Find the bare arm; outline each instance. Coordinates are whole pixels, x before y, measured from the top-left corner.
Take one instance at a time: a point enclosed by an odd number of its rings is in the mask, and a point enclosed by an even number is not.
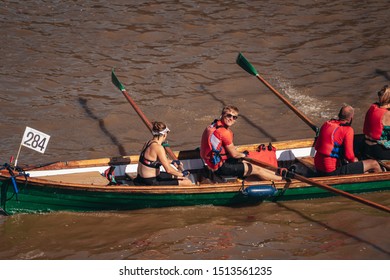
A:
[[[159,145],[158,147],[156,144],[156,152],[158,160],[162,163],[163,166],[167,173],[171,174],[178,177],[183,177],[183,176],[182,172],[175,170],[170,164],[170,163],[167,158],[166,153],[163,147]]]
[[[228,152],[230,156],[237,159],[245,157],[245,154],[237,151],[237,150],[234,144],[233,143],[225,147],[226,151]]]

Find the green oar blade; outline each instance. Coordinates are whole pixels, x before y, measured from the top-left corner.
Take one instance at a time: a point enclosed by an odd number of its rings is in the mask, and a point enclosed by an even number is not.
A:
[[[250,74],[255,76],[259,73],[257,71],[251,64],[242,54],[243,53],[239,53],[237,57],[236,62],[240,67]]]
[[[122,91],[125,90],[125,87],[124,87],[116,76],[114,71],[114,67],[112,70],[112,76],[111,74],[112,82],[118,89]]]

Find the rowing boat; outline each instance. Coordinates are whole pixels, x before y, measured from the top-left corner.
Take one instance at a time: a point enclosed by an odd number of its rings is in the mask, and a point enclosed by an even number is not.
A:
[[[174,152],[176,156],[183,164],[185,169],[189,170],[194,184],[190,186],[134,186],[130,178],[135,178],[139,155],[86,160],[58,162],[32,167],[26,166],[22,169],[14,169],[9,166],[0,170],[0,210],[5,214],[24,213],[34,213],[56,211],[88,211],[127,210],[179,206],[207,205],[226,206],[242,206],[258,204],[267,201],[276,201],[319,198],[335,195],[317,186],[293,179],[289,181],[272,182],[268,181],[242,180],[236,178],[206,177],[204,163],[199,156],[199,150]],[[352,193],[361,193],[379,191],[388,191],[390,187],[390,172],[349,175],[326,177],[311,177],[313,182],[328,184],[337,189]],[[313,147],[313,139],[305,139],[276,142],[272,144],[275,148],[279,167],[287,167],[293,165],[298,172],[303,172],[307,177],[313,170],[313,158],[315,151]],[[120,185],[111,185],[103,173],[111,167],[115,167],[115,177]],[[239,151],[251,151],[256,149],[260,144],[238,146]]]

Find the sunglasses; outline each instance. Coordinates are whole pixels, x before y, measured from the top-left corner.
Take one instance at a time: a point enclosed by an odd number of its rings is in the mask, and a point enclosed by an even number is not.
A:
[[[233,115],[229,113],[224,115],[228,118],[233,118],[233,120],[237,120],[238,118],[238,116],[237,115]]]

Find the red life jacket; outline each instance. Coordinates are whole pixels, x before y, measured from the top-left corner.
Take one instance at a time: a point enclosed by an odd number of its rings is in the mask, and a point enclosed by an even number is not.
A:
[[[227,129],[220,120],[215,120],[211,125],[207,127],[203,133],[201,141],[200,154],[202,158],[211,170],[217,170],[225,161],[228,157],[225,149],[222,142],[221,135],[222,134],[226,135],[229,139],[233,140],[233,135],[232,131]],[[216,133],[217,130],[224,130],[220,133]]]
[[[322,155],[329,156],[335,158],[340,158],[341,154],[341,151],[342,143],[338,143],[338,142],[334,140],[334,135],[338,128],[343,125],[341,121],[335,120],[330,120],[326,122],[325,122],[323,126],[322,126],[318,137],[316,141],[315,148],[317,152],[317,153],[321,153]]]
[[[370,107],[366,114],[364,123],[363,132],[363,133],[369,137],[373,140],[380,140],[383,132],[384,128],[382,121],[384,115],[387,111],[387,109],[382,108],[381,109],[377,103],[373,103]]]

